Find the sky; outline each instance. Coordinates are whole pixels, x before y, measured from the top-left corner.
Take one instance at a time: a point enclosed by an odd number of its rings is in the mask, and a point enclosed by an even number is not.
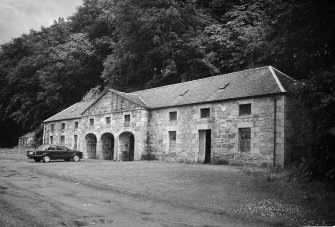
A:
[[[76,7],[81,5],[81,0],[0,0],[0,44],[8,42],[13,38],[19,37],[23,34],[29,33],[30,29],[40,30],[41,26],[47,27],[53,24],[54,20],[56,20],[61,17],[66,19],[69,15],[70,16],[76,11]]]

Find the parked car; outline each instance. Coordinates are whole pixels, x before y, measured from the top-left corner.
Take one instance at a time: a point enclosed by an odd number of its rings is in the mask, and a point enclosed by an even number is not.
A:
[[[35,162],[39,162],[42,160],[46,163],[50,162],[50,160],[56,160],[63,159],[66,161],[74,160],[72,161],[77,162],[83,157],[83,153],[79,151],[73,150],[70,149],[64,146],[58,145],[42,145],[35,151],[27,151],[27,157],[31,159],[34,159]]]

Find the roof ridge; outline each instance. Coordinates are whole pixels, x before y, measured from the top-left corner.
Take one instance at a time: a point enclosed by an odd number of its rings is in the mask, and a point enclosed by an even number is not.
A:
[[[136,100],[132,100],[128,97],[126,96],[129,95],[135,95],[140,96],[137,94],[133,94],[119,91],[109,88],[109,91],[111,91],[124,98],[140,106],[145,107],[150,107],[140,98],[141,101],[143,101],[144,105],[141,103],[140,103]]]
[[[273,66],[268,66],[269,69],[276,82],[278,86],[282,92],[286,92],[286,91],[283,86],[281,82],[274,71],[275,70],[271,67]]]
[[[238,71],[236,71],[229,73],[224,74],[216,75],[209,77],[202,78],[194,80],[187,81],[183,82],[176,83],[163,86],[156,87],[154,88],[150,88],[136,91],[128,93],[125,94],[130,94],[139,92],[144,91],[158,89],[166,87],[173,86],[179,84],[183,84],[198,81],[207,79],[219,76],[226,76],[232,74],[244,72],[244,71],[255,70],[268,67],[270,66],[261,66],[261,67],[246,69]]]
[[[286,77],[292,80],[297,83],[300,81],[298,81],[284,73],[276,68],[270,65],[269,67],[270,67],[284,75]]]

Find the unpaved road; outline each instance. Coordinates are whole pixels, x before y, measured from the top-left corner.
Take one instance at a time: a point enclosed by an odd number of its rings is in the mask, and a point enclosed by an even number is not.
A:
[[[149,226],[177,227],[208,226],[296,226],[316,223],[317,211],[306,208],[296,201],[292,200],[287,201],[280,196],[273,194],[270,189],[271,182],[266,181],[263,174],[251,175],[236,167],[153,162],[117,162],[93,160],[84,160],[78,163],[67,162],[36,163],[25,158],[24,151],[16,150],[0,150],[0,227],[13,226]]]
[[[264,225],[264,223],[246,223],[242,221],[220,215],[205,213],[199,213],[196,211],[178,208],[165,204],[124,195],[107,190],[103,190],[59,179],[48,177],[27,171],[25,171],[25,167],[29,167],[32,163],[27,161],[9,160],[1,160],[0,169],[0,226],[234,226],[238,225],[249,226],[255,226]]]

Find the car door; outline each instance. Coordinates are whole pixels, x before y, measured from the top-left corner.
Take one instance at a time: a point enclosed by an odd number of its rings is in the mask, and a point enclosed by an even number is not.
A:
[[[47,152],[50,156],[51,159],[58,159],[59,154],[58,153],[58,149],[56,145],[50,145],[48,148]]]
[[[64,146],[58,146],[58,148],[60,151],[59,150],[60,154],[60,158],[58,159],[70,159],[72,158],[72,154],[69,149]]]

